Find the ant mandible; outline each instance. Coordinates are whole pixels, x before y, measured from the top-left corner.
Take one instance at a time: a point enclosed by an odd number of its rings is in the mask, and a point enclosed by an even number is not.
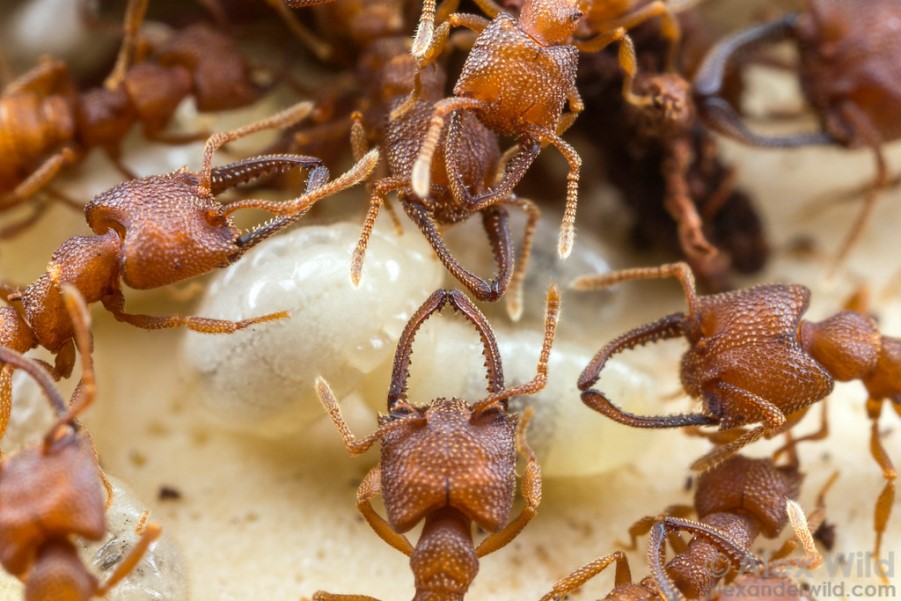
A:
[[[845,258],[862,234],[879,192],[888,183],[888,171],[882,145],[901,138],[901,90],[897,85],[901,52],[901,41],[895,24],[901,16],[901,6],[893,0],[805,0],[806,11],[793,13],[775,21],[755,26],[724,38],[711,49],[695,76],[694,87],[701,115],[712,128],[746,144],[774,148],[789,148],[809,145],[836,144],[851,148],[866,147],[872,150],[876,164],[875,182],[865,197],[863,207],[841,245],[834,261],[836,266]],[[733,59],[749,47],[789,39],[796,41],[800,54],[799,75],[802,91],[821,122],[821,132],[782,137],[765,136],[750,131],[728,102],[720,96],[726,70]]]
[[[99,302],[118,320],[146,329],[184,327],[203,333],[230,333],[257,323],[287,317],[283,312],[236,321],[182,315],[152,316],[127,313],[121,284],[138,289],[156,288],[191,278],[236,262],[252,247],[300,219],[317,201],[366,179],[378,161],[378,151],[371,151],[339,178],[328,182],[328,171],[319,159],[300,155],[260,155],[213,168],[213,154],[222,146],[258,131],[290,125],[310,114],[312,103],[304,102],[263,120],[211,136],[205,145],[201,170],[193,173],[184,168],[171,173],[126,181],[94,197],[85,207],[86,220],[95,235],[70,237],[54,252],[46,272],[20,292],[7,295],[7,302],[19,305],[0,307],[0,345],[23,353],[39,344],[57,357],[51,371],[56,378],[68,376],[74,363],[73,325],[66,313],[59,286],[73,284],[88,303]],[[305,194],[286,202],[246,199],[223,204],[214,197],[256,177],[286,171],[299,166],[310,170]],[[271,212],[275,218],[243,232],[233,224],[231,215],[245,208]],[[0,432],[9,419],[9,385],[5,385],[0,393]]]
[[[496,301],[510,288],[506,306],[511,317],[518,319],[522,311],[522,283],[531,251],[532,239],[540,213],[538,207],[530,200],[516,197],[512,192],[540,150],[537,144],[522,149],[502,161],[496,135],[470,113],[454,113],[447,128],[442,130],[436,154],[431,163],[432,174],[428,196],[420,199],[412,190],[411,173],[422,141],[427,132],[435,100],[441,96],[440,84],[444,78],[438,76],[419,80],[420,96],[411,107],[388,121],[384,136],[384,149],[391,175],[379,180],[372,186],[372,194],[361,237],[353,256],[351,276],[355,284],[359,282],[367,243],[380,208],[390,192],[396,191],[405,212],[420,229],[450,273],[479,300]],[[453,257],[439,229],[441,225],[456,223],[481,212],[483,226],[498,267],[497,276],[488,282],[464,267]],[[518,207],[527,215],[522,248],[516,268],[506,206]],[[358,113],[353,126],[352,137],[359,156],[366,136]],[[393,109],[406,101],[401,96],[388,106]],[[395,61],[389,67],[397,67],[403,64]]]
[[[75,287],[64,283],[60,293],[73,325],[83,369],[81,382],[68,408],[44,368],[36,362],[8,348],[0,347],[0,361],[24,371],[34,378],[59,416],[40,444],[0,460],[0,563],[6,571],[23,581],[26,601],[53,599],[88,600],[105,594],[134,569],[149,546],[162,533],[159,525],[140,523],[141,538],[102,585],[80,559],[72,536],[101,541],[106,532],[105,515],[111,489],[99,466],[90,436],[82,433],[76,418],[95,401],[96,383],[91,355],[90,318],[86,303]]]
[[[881,335],[872,317],[853,310],[846,310],[818,323],[802,319],[810,300],[810,289],[800,285],[769,284],[713,295],[697,295],[692,270],[683,262],[656,267],[630,269],[578,278],[572,285],[577,290],[593,290],[632,280],[676,277],[682,286],[688,307],[687,313],[675,313],[622,335],[601,348],[580,376],[578,384],[585,405],[622,424],[642,428],[666,428],[717,424],[723,430],[760,423],[693,462],[692,469],[705,470],[726,459],[746,445],[790,427],[813,404],[824,399],[832,391],[835,381],[861,380],[868,392],[867,411],[871,421],[870,449],[887,482],[876,503],[874,528],[876,532],[875,558],[879,557],[882,539],[891,512],[896,471],[881,442],[878,429],[878,419],[885,399],[901,415],[901,339]],[[593,388],[608,359],[619,352],[661,340],[684,337],[690,346],[681,359],[680,376],[684,390],[704,403],[702,413],[662,416],[640,416],[628,413],[612,404],[603,393]]]
[[[616,566],[615,588],[607,598],[684,600],[709,598],[717,585],[732,569],[738,569],[742,576],[752,574],[771,582],[780,577],[774,567],[795,566],[812,569],[821,564],[822,558],[816,548],[811,531],[822,518],[824,492],[834,480],[833,476],[820,494],[817,509],[808,521],[797,502],[802,476],[798,470],[797,459],[792,452],[792,460],[788,465],[776,466],[771,459],[752,459],[739,455],[732,457],[700,476],[694,498],[694,507],[676,506],[668,508],[667,515],[643,518],[630,528],[633,550],[638,536],[651,532],[648,554],[651,575],[633,585],[628,559],[621,550],[582,566],[555,584],[552,591],[540,601],[559,601],[615,562]],[[765,562],[750,551],[758,534],[774,539],[790,522],[796,538],[791,538]],[[664,566],[664,543],[669,539],[678,553]],[[795,545],[795,539],[801,543],[806,555],[801,558],[785,558]],[[687,545],[674,535],[683,530],[695,535]],[[697,521],[682,518],[692,511],[697,514]],[[757,573],[766,568],[762,576]]]
[[[540,467],[526,440],[525,431],[531,412],[526,412],[522,418],[507,412],[509,397],[536,393],[546,385],[547,364],[556,329],[560,296],[555,285],[548,290],[544,338],[535,376],[527,383],[506,389],[496,340],[488,321],[464,294],[455,290],[439,290],[432,294],[410,319],[398,343],[388,397],[388,414],[379,418],[379,429],[358,441],[345,423],[334,395],[323,378],[316,381],[317,392],[343,438],[346,449],[352,456],[366,452],[376,441],[381,441],[381,461],[366,474],[357,492],[357,507],[374,531],[390,545],[409,557],[415,581],[416,599],[462,599],[480,568],[478,559],[507,545],[536,514],[541,495]],[[471,405],[461,398],[438,398],[421,407],[408,401],[406,389],[414,336],[425,321],[448,304],[463,315],[480,334],[487,373],[487,397]],[[527,462],[520,489],[527,503],[518,516],[508,521],[513,502],[517,451]],[[314,601],[328,601],[351,598],[372,601],[372,597],[337,595],[320,591],[314,594]],[[425,526],[415,547],[403,534],[424,519]],[[373,510],[370,499],[381,493],[387,514],[387,521]],[[472,522],[490,533],[478,546],[473,546]]]

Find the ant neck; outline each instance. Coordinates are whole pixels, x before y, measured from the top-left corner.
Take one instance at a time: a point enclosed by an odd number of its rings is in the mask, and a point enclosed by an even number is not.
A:
[[[473,544],[470,519],[454,508],[444,507],[429,514],[426,518],[424,528],[409,561],[414,574],[416,593],[413,601],[462,601],[465,593],[478,572],[479,565]]]

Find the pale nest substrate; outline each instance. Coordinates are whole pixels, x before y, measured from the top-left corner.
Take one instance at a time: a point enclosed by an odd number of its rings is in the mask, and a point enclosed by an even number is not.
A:
[[[354,459],[347,455],[332,424],[324,419],[280,440],[224,429],[194,409],[199,403],[184,374],[185,360],[176,350],[189,335],[182,332],[145,332],[115,322],[99,309],[94,312],[99,399],[85,417],[107,471],[131,485],[138,513],[145,506],[164,529],[163,539],[179,545],[192,600],[297,599],[321,588],[338,593],[365,593],[388,601],[412,597],[412,578],[405,557],[384,544],[355,513],[353,491],[377,453]],[[545,487],[539,515],[511,545],[485,558],[469,596],[474,599],[519,600],[538,598],[571,569],[616,549],[633,520],[691,498],[684,488],[688,464],[706,450],[706,444],[676,432],[641,433],[611,423],[580,405],[574,379],[588,357],[615,334],[684,306],[676,283],[632,283],[610,296],[564,292],[561,332],[551,365],[551,384],[535,403],[552,409],[552,427],[536,419],[535,446],[544,445]],[[824,262],[786,252],[789,241],[808,234],[827,254],[833,252],[858,208],[855,203],[804,214],[804,203],[868,181],[871,171],[870,155],[837,150],[759,151],[723,143],[728,159],[739,167],[740,183],[759,200],[776,252],[771,267],[754,281],[793,281],[814,289],[810,318],[819,319],[838,310],[845,297],[861,282],[872,287],[883,333],[901,336],[901,303],[895,279],[901,266],[893,224],[901,223],[901,191],[884,193],[866,236],[839,277],[827,282]],[[374,282],[381,272],[378,244],[412,246],[423,256],[416,286],[387,293],[338,285],[329,289],[336,297],[305,316],[309,330],[295,314],[296,350],[313,361],[319,353],[310,333],[330,323],[328,337],[362,336],[370,303],[378,304],[392,325],[368,324],[379,343],[371,345],[369,362],[323,353],[321,357],[354,366],[300,364],[289,379],[319,369],[336,389],[355,434],[366,435],[376,427],[372,407],[383,409],[395,340],[408,312],[426,297],[440,268],[409,223],[403,240],[395,240],[385,218],[376,226],[382,241],[373,245],[364,276]],[[842,475],[827,499],[828,520],[838,526],[832,567],[842,554],[850,559],[852,577],[844,578],[821,568],[808,582],[878,582],[857,572],[856,555],[872,549],[872,507],[882,486],[882,475],[869,455],[862,385],[838,384],[829,402],[832,432],[826,441],[802,446],[803,506],[808,510],[820,485],[837,469]],[[483,374],[474,334],[449,311],[433,318],[416,339],[410,392],[423,401],[436,394],[478,396]],[[635,411],[676,412],[689,405],[662,401],[678,389],[677,368],[680,345],[673,342],[622,356],[642,383],[634,404],[610,385],[601,386],[614,400]],[[37,276],[53,249],[66,237],[85,230],[77,215],[54,209],[35,230],[1,250],[0,265],[9,278],[28,283]],[[516,332],[500,311],[491,310],[509,383],[531,378],[536,360],[543,280],[525,294],[529,332]],[[129,307],[138,312],[203,311],[167,302],[164,295],[129,295]],[[253,367],[234,367],[230,377],[265,396],[272,390],[271,373],[261,380]],[[896,503],[883,550],[901,562],[901,510]],[[897,418],[887,411],[882,423],[886,448],[897,462],[901,457]],[[233,352],[239,337],[204,338],[206,359]],[[321,411],[310,384],[287,396],[310,416]],[[612,587],[612,571],[594,581],[574,598],[596,599]],[[593,199],[582,198],[576,253],[592,238],[586,214]],[[645,540],[630,557],[634,577],[646,575]],[[237,420],[236,429],[259,430],[244,414],[223,410],[218,418]],[[0,576],[0,600],[21,598],[17,585]],[[761,457],[781,441],[750,446],[747,454]],[[815,407],[799,431],[816,429],[819,409]],[[617,466],[613,471],[564,478],[567,469],[583,473]],[[195,166],[200,152],[180,148],[180,155]],[[361,219],[330,229],[355,234]],[[292,428],[303,419],[287,413],[279,427]],[[179,500],[159,498],[163,486],[179,491]],[[597,322],[582,318],[591,304],[599,308]],[[252,340],[279,324],[267,324],[246,336]],[[245,269],[255,258],[251,252],[235,269]],[[890,155],[892,166],[901,165],[901,151]],[[124,533],[134,528],[129,521],[118,528]],[[556,217],[548,214],[544,222],[556,226]],[[236,305],[229,318],[243,318]],[[43,431],[39,418],[30,428]],[[586,433],[581,443],[574,426]]]

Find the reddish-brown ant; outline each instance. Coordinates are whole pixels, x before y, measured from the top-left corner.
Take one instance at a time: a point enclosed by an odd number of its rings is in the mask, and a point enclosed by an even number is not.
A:
[[[234,263],[255,245],[298,220],[320,199],[358,183],[371,172],[379,158],[376,150],[365,155],[350,171],[327,183],[328,172],[319,159],[298,155],[261,155],[213,168],[213,153],[220,147],[257,131],[289,125],[308,115],[313,105],[304,102],[273,116],[231,131],[214,134],[206,143],[200,172],[189,172],[186,167],[168,174],[126,181],[93,198],[85,207],[85,218],[95,235],[70,237],[54,253],[46,272],[22,291],[8,295],[7,301],[18,305],[1,308],[0,345],[22,352],[39,345],[56,355],[55,377],[65,377],[70,373],[74,360],[72,344],[73,326],[64,309],[59,285],[68,283],[76,287],[88,303],[101,302],[117,319],[145,329],[184,327],[205,333],[228,333],[261,322],[286,317],[281,313],[234,321],[176,315],[158,316],[125,313],[122,284],[137,289],[150,289],[182,281]],[[223,204],[214,198],[227,190],[262,175],[285,171],[300,166],[310,171],[306,194],[286,202],[246,199]],[[259,209],[275,215],[273,219],[242,233],[232,222],[232,214],[243,209]],[[8,386],[0,394],[0,432],[8,419]]]
[[[769,251],[762,224],[749,197],[735,186],[735,170],[722,162],[715,139],[697,117],[689,84],[677,73],[664,72],[670,46],[658,22],[650,22],[629,33],[635,42],[639,69],[634,83],[636,91],[654,97],[655,103],[639,107],[624,101],[620,92],[622,76],[615,55],[609,52],[582,56],[578,81],[585,94],[586,111],[575,126],[603,151],[606,177],[621,193],[624,206],[635,215],[631,237],[636,246],[660,248],[681,254],[692,266],[702,288],[714,292],[730,288],[731,270],[747,273],[759,270],[767,259]],[[689,74],[707,46],[706,39],[713,28],[695,11],[679,13],[680,24],[687,35],[679,47],[681,72]]]
[[[816,548],[807,519],[796,501],[802,479],[794,455],[791,464],[777,467],[770,459],[752,459],[740,455],[732,457],[699,477],[693,507],[679,506],[669,507],[665,516],[642,518],[630,528],[633,550],[638,536],[651,532],[648,556],[651,575],[633,585],[627,557],[621,550],[582,566],[554,585],[553,589],[542,601],[560,600],[611,565],[616,564],[615,588],[607,598],[625,599],[637,601],[663,598],[669,601],[709,598],[718,584],[734,570],[770,581],[781,578],[774,569],[780,566],[793,565],[811,569],[819,565],[822,559]],[[804,558],[790,559],[784,558],[794,547],[794,539],[790,539],[766,562],[752,553],[751,548],[759,534],[775,538],[789,522],[805,551]],[[678,553],[664,566],[665,540],[670,540]],[[687,545],[674,534],[685,531],[695,535]],[[821,520],[823,489],[816,517],[811,516],[811,523]],[[698,521],[684,519],[693,510],[697,515]]]
[[[57,599],[85,601],[105,594],[133,570],[149,546],[162,532],[157,524],[142,524],[141,539],[119,564],[105,583],[101,584],[82,562],[72,538],[76,536],[95,541],[102,539],[106,532],[105,514],[108,499],[104,497],[104,485],[112,493],[100,469],[90,438],[81,432],[76,419],[95,400],[96,386],[92,362],[88,309],[76,287],[64,284],[60,293],[73,325],[83,368],[81,384],[68,408],[45,370],[36,362],[8,348],[0,348],[0,360],[26,372],[35,379],[60,417],[39,445],[0,460],[0,563],[6,571],[24,581],[26,601]]]
[[[453,113],[448,127],[442,134],[436,155],[431,163],[430,193],[421,200],[412,191],[411,174],[420,146],[428,128],[434,100],[442,95],[440,88],[427,89],[420,84],[422,98],[400,115],[390,119],[386,127],[383,152],[386,156],[391,175],[375,182],[361,239],[354,254],[351,276],[355,283],[359,281],[366,245],[380,207],[390,192],[396,191],[406,213],[421,230],[447,269],[479,300],[498,300],[510,286],[512,290],[507,299],[508,312],[515,320],[522,314],[521,285],[527,267],[533,235],[540,213],[533,201],[516,197],[512,191],[540,150],[537,144],[524,148],[502,163],[496,135],[470,113]],[[494,280],[487,281],[462,266],[452,255],[439,230],[440,226],[459,222],[477,213],[481,213],[484,228],[498,267]],[[527,215],[524,238],[518,264],[514,270],[513,245],[505,205],[521,208]],[[355,140],[366,138],[358,120],[354,126]],[[393,107],[404,100],[398,98]]]
[[[357,492],[357,507],[375,532],[390,545],[408,556],[415,581],[416,599],[462,599],[478,571],[480,558],[507,545],[536,514],[542,490],[539,465],[524,436],[530,413],[521,418],[506,411],[509,397],[534,394],[544,387],[547,376],[547,362],[555,334],[559,307],[559,293],[554,285],[548,291],[544,338],[535,377],[523,385],[505,388],[497,343],[488,321],[464,294],[455,290],[439,290],[432,294],[410,319],[398,343],[388,397],[388,414],[379,418],[379,430],[358,441],[342,418],[337,402],[324,379],[317,380],[317,392],[343,438],[346,449],[352,456],[364,453],[376,442],[381,440],[381,460],[365,477]],[[406,387],[414,337],[424,321],[448,304],[463,315],[480,334],[487,373],[487,397],[471,405],[461,398],[436,398],[423,407],[409,402]],[[526,505],[518,516],[508,522],[514,496],[516,452],[524,456],[527,462],[521,486]],[[314,601],[348,599],[373,600],[369,597],[336,595],[320,591],[314,595]],[[415,547],[403,534],[424,519],[425,526]],[[387,521],[373,510],[370,499],[381,493],[387,514]],[[473,546],[472,523],[490,533],[478,546]]]
[[[642,428],[665,428],[716,424],[723,430],[759,423],[692,463],[693,470],[709,469],[759,438],[772,436],[793,424],[812,404],[823,400],[831,392],[835,381],[861,380],[868,392],[867,411],[872,421],[870,448],[887,481],[875,507],[876,551],[877,559],[894,497],[895,469],[879,438],[878,420],[884,400],[889,400],[892,407],[901,415],[901,339],[881,335],[872,317],[849,309],[820,322],[802,320],[810,299],[810,289],[800,285],[769,284],[715,295],[696,295],[693,273],[684,262],[649,268],[639,268],[577,278],[572,287],[581,290],[593,290],[632,280],[676,277],[682,286],[688,307],[687,313],[675,313],[624,334],[601,348],[581,374],[578,384],[584,404],[619,423]],[[681,359],[680,376],[685,391],[704,402],[702,413],[662,416],[640,416],[625,412],[611,403],[603,393],[593,388],[608,358],[620,352],[660,340],[685,337],[690,346]]]
[[[844,258],[861,235],[880,189],[889,180],[882,145],[901,138],[901,89],[898,85],[901,42],[896,25],[901,16],[901,5],[892,0],[805,0],[806,10],[726,37],[713,47],[695,77],[694,90],[699,99],[699,108],[710,126],[727,135],[748,144],[767,147],[786,148],[814,144],[837,144],[849,147],[868,147],[873,151],[876,162],[876,181],[865,198],[864,206],[837,253],[836,264]],[[725,71],[734,57],[750,47],[787,39],[796,40],[800,54],[799,77],[804,96],[820,119],[822,132],[784,137],[763,136],[750,131],[729,103],[720,97]]]
[[[246,62],[232,41],[207,26],[193,26],[178,32],[156,49],[154,59],[134,63],[136,33],[149,0],[130,0],[126,17],[126,32],[118,62],[102,87],[78,92],[69,78],[65,63],[49,59],[7,86],[0,97],[0,209],[15,206],[46,188],[61,169],[78,161],[92,148],[101,148],[122,171],[132,175],[119,161],[121,143],[136,123],[141,123],[147,139],[168,143],[181,143],[202,139],[198,134],[183,136],[166,134],[164,130],[181,101],[191,95],[200,111],[218,111],[248,105],[260,97],[263,90],[252,81]],[[35,219],[47,205],[42,203],[25,223],[7,228],[7,232],[16,232]],[[81,209],[80,204],[51,189],[51,195]]]

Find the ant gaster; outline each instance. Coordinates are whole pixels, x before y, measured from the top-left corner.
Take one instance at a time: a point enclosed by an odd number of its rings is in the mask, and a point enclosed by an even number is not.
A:
[[[559,307],[559,293],[554,285],[548,290],[545,332],[536,374],[531,381],[506,389],[496,339],[486,319],[465,295],[455,290],[439,290],[432,294],[410,319],[398,343],[388,398],[388,414],[379,418],[379,430],[358,441],[350,431],[326,382],[319,378],[316,390],[343,438],[349,454],[360,455],[381,440],[381,460],[365,477],[357,492],[357,507],[375,532],[389,544],[409,557],[414,577],[417,601],[461,601],[478,571],[480,558],[508,544],[536,514],[541,494],[540,468],[524,436],[530,412],[521,418],[506,411],[509,397],[536,393],[544,387],[547,376],[547,362],[555,334]],[[421,407],[408,401],[406,387],[414,337],[423,322],[447,304],[464,315],[480,334],[487,373],[488,396],[472,405],[460,398],[438,398]],[[527,461],[521,487],[527,505],[515,518],[507,521],[513,504],[517,450]],[[425,526],[415,547],[403,534],[424,519]],[[372,509],[371,498],[381,493],[387,514],[387,521]],[[490,534],[477,546],[473,546],[472,522]],[[349,597],[317,591],[313,601],[331,601]],[[355,595],[350,598],[369,600],[373,598]]]
[[[176,283],[234,263],[255,245],[301,218],[316,201],[358,183],[371,172],[379,158],[376,150],[367,154],[348,172],[328,183],[328,171],[319,159],[298,155],[260,155],[217,167],[212,166],[213,153],[223,145],[261,130],[287,126],[305,117],[312,109],[311,103],[301,103],[275,115],[228,132],[215,133],[205,145],[201,170],[193,173],[184,168],[171,173],[126,181],[94,197],[85,207],[86,220],[95,235],[69,237],[52,256],[46,272],[24,290],[8,295],[7,300],[19,306],[0,306],[0,345],[22,352],[40,345],[55,355],[54,377],[68,377],[74,362],[73,325],[64,309],[60,284],[73,284],[88,303],[101,302],[118,320],[146,329],[184,327],[204,333],[230,333],[257,323],[285,317],[285,312],[235,321],[180,315],[154,316],[126,313],[122,284],[137,289],[150,289]],[[221,204],[214,196],[256,177],[301,166],[311,171],[305,194],[287,202],[247,199]],[[275,214],[274,218],[243,233],[232,223],[232,214],[243,209],[256,209]],[[4,430],[9,417],[9,386],[0,391],[0,433]]]
[[[141,538],[104,584],[100,584],[80,559],[72,537],[76,536],[94,541],[101,540],[106,533],[105,514],[111,490],[101,471],[89,436],[81,432],[76,419],[95,399],[96,385],[92,362],[88,309],[77,289],[69,285],[62,285],[61,296],[72,321],[83,367],[82,380],[68,408],[46,371],[35,361],[7,348],[0,347],[0,360],[26,372],[35,379],[60,417],[39,445],[0,460],[0,563],[6,571],[23,581],[26,601],[53,599],[84,601],[106,594],[112,587],[133,570],[149,546],[162,533],[159,525],[140,523]],[[104,485],[108,490],[104,499]]]
[[[814,144],[837,144],[847,147],[868,147],[873,151],[876,162],[876,181],[865,198],[865,204],[836,256],[836,265],[844,258],[862,234],[880,188],[887,183],[888,173],[882,145],[901,138],[901,89],[898,85],[901,42],[896,25],[901,16],[901,5],[892,0],[805,0],[805,12],[791,14],[772,22],[755,26],[725,38],[712,48],[695,77],[694,90],[699,99],[699,110],[710,126],[739,141],[756,146],[786,148]],[[799,75],[802,91],[820,120],[822,132],[783,137],[763,136],[750,131],[728,102],[720,97],[725,72],[732,59],[744,51],[761,43],[785,40],[795,39],[800,53]]]
[[[630,528],[633,550],[638,536],[651,532],[648,554],[651,575],[633,585],[627,557],[620,551],[607,555],[581,567],[556,583],[552,591],[541,601],[558,601],[615,562],[616,566],[615,588],[606,598],[639,601],[663,598],[669,601],[710,598],[717,584],[734,569],[755,575],[763,569],[763,577],[769,581],[780,576],[770,571],[779,566],[793,565],[813,569],[823,561],[816,548],[807,519],[797,502],[802,477],[792,452],[793,462],[778,467],[769,459],[751,459],[740,455],[732,457],[699,477],[693,507],[674,506],[667,509],[667,515],[643,518]],[[795,539],[790,539],[765,563],[750,551],[758,534],[775,538],[789,522],[805,553],[803,558],[784,558],[794,547]],[[678,553],[664,566],[664,544],[669,539]],[[675,535],[682,530],[695,535],[687,545]],[[823,490],[817,517],[811,516],[811,523],[821,520]],[[692,511],[697,514],[697,521],[684,519]]]
[[[832,391],[835,381],[861,380],[868,392],[867,411],[872,421],[870,443],[871,454],[882,469],[887,482],[875,506],[876,559],[894,500],[895,469],[881,442],[877,423],[883,402],[888,399],[895,411],[901,414],[901,339],[881,335],[872,317],[849,309],[820,322],[802,320],[810,299],[810,289],[800,285],[769,284],[715,295],[696,295],[693,272],[684,262],[649,268],[638,268],[578,278],[572,286],[580,290],[591,290],[633,280],[676,277],[682,286],[688,307],[687,313],[675,313],[622,335],[600,349],[578,379],[585,405],[620,423],[639,428],[665,428],[719,424],[721,430],[760,423],[693,462],[693,470],[709,469],[758,439],[774,435],[793,424],[813,404],[824,399]],[[608,358],[620,352],[660,340],[683,337],[690,344],[681,361],[680,374],[684,390],[704,403],[702,413],[662,416],[640,416],[628,413],[612,404],[603,393],[593,388]]]
[[[146,139],[167,143],[181,143],[198,140],[198,134],[183,136],[167,134],[163,131],[182,100],[192,94],[200,111],[219,111],[248,105],[260,97],[263,90],[251,80],[247,64],[232,41],[207,26],[192,26],[176,33],[157,49],[155,60],[145,60],[133,64],[136,33],[144,14],[148,0],[130,0],[126,17],[126,32],[118,62],[102,87],[78,92],[69,78],[65,62],[48,59],[7,86],[0,97],[0,146],[3,150],[0,165],[0,209],[15,206],[46,188],[61,169],[78,161],[92,148],[102,148],[121,171],[131,174],[119,161],[120,145],[135,123],[141,123]],[[40,204],[28,219],[3,231],[8,235],[17,232],[35,220],[47,204]],[[50,195],[80,209],[81,204],[54,190],[48,190]]]

